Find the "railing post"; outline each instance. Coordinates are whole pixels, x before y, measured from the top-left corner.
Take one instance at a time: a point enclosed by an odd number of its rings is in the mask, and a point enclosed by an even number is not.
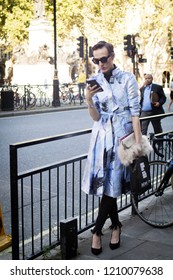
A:
[[[15,146],[11,145],[10,146],[10,177],[11,197],[11,215],[12,235],[12,259],[15,260],[19,260],[19,226],[18,207],[18,184],[17,177],[18,173],[17,160],[17,150]]]
[[[136,212],[134,207],[132,203],[131,211],[131,215],[133,216],[136,215]],[[138,194],[134,195],[135,202],[138,207],[138,195],[136,195]],[[132,202],[132,198],[131,201]]]
[[[26,101],[27,103],[27,93],[26,84],[24,87],[24,96],[23,97],[24,107],[25,111],[27,107]]]
[[[78,241],[77,236],[77,219],[75,218],[70,218],[60,222],[60,227],[61,245],[61,255],[63,260],[67,260],[77,256]]]

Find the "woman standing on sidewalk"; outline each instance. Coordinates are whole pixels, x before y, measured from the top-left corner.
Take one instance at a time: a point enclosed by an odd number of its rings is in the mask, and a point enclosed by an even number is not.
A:
[[[135,135],[136,143],[141,143],[141,131],[139,117],[139,112],[140,108],[139,104],[138,87],[136,80],[133,74],[121,71],[114,63],[114,52],[113,45],[104,41],[100,41],[92,48],[93,52],[93,63],[97,64],[99,68],[98,74],[93,78],[97,80],[101,88],[97,88],[96,85],[87,87],[86,94],[86,100],[88,105],[89,113],[94,122],[89,150],[82,184],[82,188],[84,192],[102,197],[97,218],[95,227],[92,231],[93,234],[91,252],[96,255],[102,253],[102,245],[101,241],[102,229],[108,216],[112,223],[111,227],[112,231],[109,245],[112,250],[117,249],[120,245],[121,222],[119,220],[117,206],[117,197],[121,195],[123,172],[124,168],[119,159],[117,154],[117,150],[119,139],[130,132],[134,131]]]

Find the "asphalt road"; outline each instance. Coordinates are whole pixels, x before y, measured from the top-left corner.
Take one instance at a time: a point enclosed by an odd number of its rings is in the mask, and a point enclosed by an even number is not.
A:
[[[10,233],[10,181],[9,158],[9,145],[11,144],[39,138],[53,136],[65,133],[91,128],[92,124],[92,121],[88,115],[87,109],[80,110],[67,111],[59,112],[55,112],[44,114],[16,116],[12,117],[0,118],[0,149],[1,153],[0,170],[0,203],[3,209],[4,222],[6,231]],[[87,152],[89,143],[89,134],[81,137],[57,141],[52,143],[39,145],[23,149],[19,153],[19,172],[40,166],[43,166],[53,162],[79,155]]]

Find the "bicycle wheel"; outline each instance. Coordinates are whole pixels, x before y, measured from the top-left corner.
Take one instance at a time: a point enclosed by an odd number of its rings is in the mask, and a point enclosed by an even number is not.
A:
[[[66,104],[67,102],[67,98],[66,93],[64,87],[63,87],[59,89],[59,93],[60,99],[61,104]]]
[[[19,109],[21,108],[21,102],[20,97],[18,93],[15,93],[14,96],[14,109],[18,110]]]
[[[36,101],[37,101],[36,97],[34,93],[30,92],[28,96],[27,97],[27,103],[28,107],[34,107],[36,105]]]
[[[21,109],[25,109],[26,103],[26,98],[24,94],[22,97],[21,95],[19,108]]]
[[[171,177],[171,182],[172,188],[173,190],[173,174]]]
[[[151,189],[146,192],[142,195],[131,194],[132,201],[132,205],[137,215],[146,223],[150,225],[155,227],[162,228],[169,227],[173,225],[173,191],[170,178],[169,181],[161,196],[157,196],[155,195],[166,171],[167,171],[167,162],[152,161],[154,162],[150,162],[151,184]]]
[[[37,98],[36,99],[36,106],[38,107],[42,107],[43,105],[43,101],[41,97]]]
[[[47,97],[45,97],[44,101],[44,105],[47,107],[51,106],[50,105],[50,99]]]

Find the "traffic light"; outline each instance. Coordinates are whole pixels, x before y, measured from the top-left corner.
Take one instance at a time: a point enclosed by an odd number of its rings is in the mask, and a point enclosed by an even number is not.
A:
[[[130,57],[132,57],[132,35],[128,35],[124,36],[124,51],[127,51],[127,55]]]
[[[142,57],[144,56],[141,54],[142,55],[138,55],[138,62],[141,63],[146,63],[147,61],[147,59]]]
[[[170,48],[171,59],[173,59],[173,47]]]
[[[130,35],[126,35],[128,36],[124,36],[124,50],[127,51],[130,49],[131,49],[132,41],[131,43],[132,36]]]
[[[81,36],[76,39],[80,42],[76,44],[80,47],[76,49],[79,51],[79,55],[82,59],[84,56],[84,37],[82,36]]]

